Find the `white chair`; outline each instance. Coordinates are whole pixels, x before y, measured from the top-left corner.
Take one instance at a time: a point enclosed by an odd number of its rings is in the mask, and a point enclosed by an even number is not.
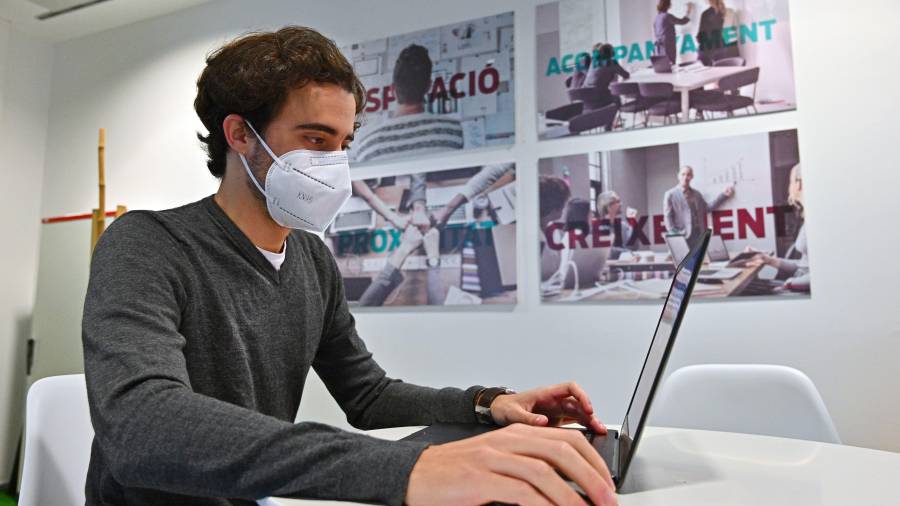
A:
[[[28,391],[26,413],[25,454],[21,487],[18,505],[23,506],[83,506],[85,502],[85,483],[90,457],[91,444],[94,434],[90,419],[84,374],[76,374],[43,378],[35,382]],[[272,497],[258,500],[259,506],[281,506]]]
[[[37,381],[30,387],[27,398],[23,473],[19,501],[19,506],[81,506],[85,504],[84,488],[90,456],[90,448],[94,432],[90,421],[84,375],[78,374],[43,378]]]
[[[800,371],[786,366],[752,364],[704,364],[684,367],[671,374],[661,386],[651,417],[651,425],[744,433],[810,440],[841,444],[840,438],[820,394],[810,379]]]

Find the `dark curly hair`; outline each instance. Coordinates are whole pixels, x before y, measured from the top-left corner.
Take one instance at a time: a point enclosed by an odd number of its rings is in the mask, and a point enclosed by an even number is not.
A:
[[[283,105],[290,91],[311,82],[336,84],[355,96],[357,114],[361,113],[365,105],[365,90],[351,65],[333,42],[313,29],[299,26],[288,26],[273,32],[255,32],[240,36],[208,55],[206,65],[197,82],[197,95],[193,105],[208,134],[197,133],[208,155],[207,167],[214,176],[222,177],[225,171],[226,157],[229,148],[222,126],[225,117],[233,113],[250,120],[261,134]]]
[[[393,73],[394,92],[398,102],[402,104],[423,104],[425,94],[429,91],[432,69],[432,61],[429,56],[427,48],[416,44],[412,44],[403,49],[398,56]]]

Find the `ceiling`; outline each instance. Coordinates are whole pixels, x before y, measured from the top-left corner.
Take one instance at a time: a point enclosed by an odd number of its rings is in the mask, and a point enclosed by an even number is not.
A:
[[[188,8],[212,0],[110,0],[42,21],[35,19],[37,15],[87,2],[89,0],[0,0],[0,18],[11,22],[14,27],[49,42],[55,43],[77,38]]]

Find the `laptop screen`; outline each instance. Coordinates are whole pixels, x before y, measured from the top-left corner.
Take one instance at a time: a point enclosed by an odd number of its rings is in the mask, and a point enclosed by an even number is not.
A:
[[[655,384],[660,376],[680,321],[680,317],[692,288],[692,281],[696,278],[693,274],[702,264],[708,242],[708,232],[706,237],[700,241],[675,271],[673,281],[641,372],[630,404],[620,431],[620,438],[623,442],[625,451],[620,453],[620,464],[627,463],[634,448],[655,389]],[[625,468],[620,465],[620,470]]]
[[[720,235],[711,235],[709,246],[707,251],[710,261],[715,262],[727,261],[730,260],[730,256],[724,241]]]

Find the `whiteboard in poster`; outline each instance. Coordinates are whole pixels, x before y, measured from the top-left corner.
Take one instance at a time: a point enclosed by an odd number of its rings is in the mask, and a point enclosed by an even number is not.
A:
[[[734,185],[735,195],[724,203],[720,209],[752,209],[762,206],[771,206],[773,202],[769,132],[756,134],[688,142],[679,144],[679,158],[681,166],[691,166],[694,170],[693,187],[702,192],[708,200],[712,200],[729,185]],[[774,223],[771,216],[767,216],[765,245],[774,248]],[[728,248],[736,251],[751,243],[737,240],[728,244]],[[752,245],[759,248],[762,243],[758,241]]]
[[[368,57],[386,52],[387,50],[388,39],[386,38],[375,39],[375,40],[357,43],[352,44],[349,48],[352,61],[364,59]]]
[[[443,52],[442,57],[457,57],[488,52],[494,52],[498,50],[499,21],[498,17],[491,17],[467,21],[447,26],[441,27],[441,38],[443,45]]]

